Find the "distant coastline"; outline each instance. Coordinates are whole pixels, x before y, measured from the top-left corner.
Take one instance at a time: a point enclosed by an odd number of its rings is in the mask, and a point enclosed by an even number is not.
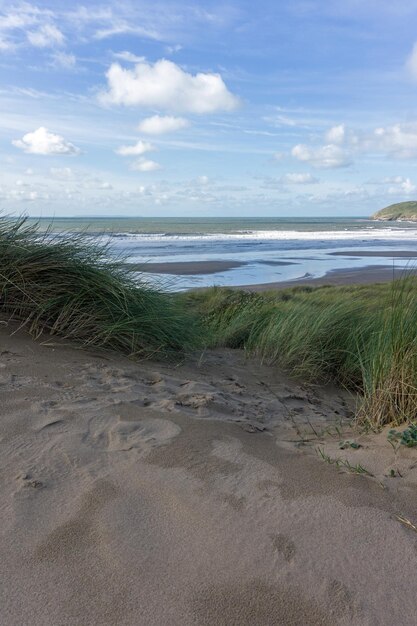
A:
[[[371,216],[371,219],[378,221],[414,222],[417,222],[417,201],[407,201],[409,202],[396,203],[378,211]]]

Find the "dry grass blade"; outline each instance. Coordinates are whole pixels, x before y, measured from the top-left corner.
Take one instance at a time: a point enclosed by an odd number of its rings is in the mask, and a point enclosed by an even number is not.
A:
[[[408,528],[416,532],[417,532],[417,526],[410,521],[409,519],[402,515],[395,514],[395,518],[401,523]]]

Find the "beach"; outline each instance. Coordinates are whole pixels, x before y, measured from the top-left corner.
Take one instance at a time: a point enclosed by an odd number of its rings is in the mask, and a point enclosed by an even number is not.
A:
[[[86,2],[0,1],[1,103],[0,242],[0,626],[417,626],[417,118],[414,107],[417,79],[417,1],[365,3],[288,0],[264,2],[90,0]]]
[[[1,275],[0,380],[3,411],[0,438],[0,553],[0,623],[12,626],[146,625],[211,626],[248,625],[414,626],[415,616],[417,506],[415,496],[417,481],[416,444],[415,331],[417,318],[415,279],[396,281],[395,269],[386,262],[355,268],[345,256],[340,269],[328,272],[321,280],[334,282],[323,290],[315,276],[307,276],[308,289],[279,289],[303,284],[302,280],[287,281],[271,292],[271,283],[240,289],[188,289],[172,292],[144,280],[157,274],[132,273],[124,260],[112,264],[107,245],[73,235],[49,239],[21,220],[2,219],[0,240],[3,269]],[[204,276],[213,260],[199,258],[190,266],[176,265],[186,278]],[[256,261],[280,271],[289,264],[274,251],[270,258]],[[224,275],[241,269],[222,266]]]
[[[359,435],[360,449],[339,450],[338,437],[330,434],[336,425],[347,439],[356,398],[340,389],[310,385],[289,378],[275,368],[250,360],[239,350],[217,349],[172,363],[132,361],[110,352],[80,350],[64,341],[44,335],[36,342],[15,325],[1,324],[2,451],[0,567],[2,583],[0,621],[9,626],[28,624],[43,626],[95,624],[146,625],[314,624],[369,625],[415,624],[416,534],[417,508],[414,496],[417,473],[412,449],[395,454],[384,433]],[[366,467],[366,476],[324,462],[316,450]],[[389,477],[392,466],[400,471],[402,479]]]
[[[394,267],[396,272],[413,267],[417,253],[417,226],[410,223],[377,222],[364,218],[190,218],[99,218],[81,219],[75,218],[53,219],[52,230],[59,237],[84,232],[90,237],[105,241],[109,246],[109,255],[122,259],[140,281],[143,276],[149,284],[154,284],[169,291],[183,291],[214,286],[241,287],[256,285],[280,285],[286,283],[329,280],[347,281],[347,270],[354,270],[353,279],[365,282],[374,278],[369,273],[370,265],[380,267],[381,276],[375,268],[375,280],[389,276],[389,269]],[[47,229],[51,220],[40,220],[40,228]]]
[[[323,277],[315,278],[311,275],[292,280],[263,283],[251,285],[237,285],[238,289],[253,290],[281,289],[296,286],[310,286],[361,284],[368,284],[384,282],[388,282],[416,272],[412,267],[399,268],[394,265],[367,265],[360,268],[352,268],[348,267],[327,272]],[[185,276],[194,276],[214,274],[218,272],[224,272],[244,264],[230,263],[223,261],[212,262],[196,261],[180,263],[150,263],[142,265],[127,265],[132,271],[156,273],[180,277]],[[393,256],[389,252],[378,254],[372,252],[363,256],[377,256],[383,257]],[[411,252],[405,252],[398,257],[411,259],[415,253]],[[291,265],[291,263],[277,261],[272,263],[276,265]]]

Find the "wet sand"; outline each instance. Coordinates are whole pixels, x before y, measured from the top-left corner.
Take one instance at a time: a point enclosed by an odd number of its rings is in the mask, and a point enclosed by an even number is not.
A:
[[[127,264],[129,268],[136,271],[162,274],[179,275],[199,275],[220,273],[225,271],[243,266],[245,262],[217,261],[196,261],[192,262],[176,262],[152,263],[152,262],[141,264]]]
[[[368,265],[362,268],[347,268],[329,271],[324,277],[318,278],[305,277],[290,281],[279,281],[258,284],[237,286],[235,288],[247,289],[253,291],[260,291],[268,289],[279,289],[297,285],[321,285],[328,284],[332,285],[345,284],[366,284],[374,282],[386,282],[405,273],[415,272],[415,269],[407,270],[396,268],[391,265],[381,266]],[[177,276],[193,276],[215,274],[244,266],[246,262],[218,261],[197,261],[193,262],[150,263],[140,264],[128,264],[129,268],[136,271]],[[328,253],[332,256],[360,257],[417,258],[417,252],[405,251],[392,252],[388,251],[378,252],[370,251],[363,251],[359,254],[354,251]],[[278,266],[296,265],[295,261],[279,260],[260,260],[259,264]]]
[[[2,406],[0,445],[0,623],[9,626],[280,626],[415,626],[417,571],[417,533],[408,523],[417,524],[417,460],[415,450],[407,449],[394,453],[385,434],[356,436],[360,449],[339,450],[339,438],[352,439],[351,411],[356,400],[339,389],[314,387],[287,378],[282,372],[248,359],[241,351],[214,350],[180,363],[132,362],[116,355],[84,352],[49,337],[36,343],[14,327],[1,326],[0,378]],[[323,462],[315,451],[319,448],[334,458],[362,464],[373,476],[359,476]],[[389,477],[393,467],[400,473]]]
[[[408,275],[417,274],[417,270],[397,269],[392,266],[369,266],[355,269],[349,268],[329,271],[325,276],[318,278],[303,278],[291,281],[286,281],[240,286],[235,288],[254,292],[270,290],[282,289],[299,286],[347,285],[352,284],[368,284],[391,281]]]
[[[364,257],[369,257],[392,258],[404,258],[408,259],[417,258],[417,250],[410,251],[404,250],[387,250],[383,251],[367,250],[361,250],[359,251],[351,250],[349,251],[340,251],[328,253],[331,256],[342,256],[359,258]]]

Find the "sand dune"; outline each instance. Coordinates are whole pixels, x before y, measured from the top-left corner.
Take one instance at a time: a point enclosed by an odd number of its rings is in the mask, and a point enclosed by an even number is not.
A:
[[[349,422],[354,399],[334,388],[321,389],[291,381],[279,372],[246,359],[240,351],[213,351],[180,364],[136,363],[108,354],[90,354],[47,338],[44,346],[5,326],[1,330],[0,384],[2,405],[1,452],[0,622],[9,626],[123,625],[349,625],[416,625],[417,533],[396,516],[417,523],[417,456],[411,449],[395,455],[384,434],[360,436],[360,448],[340,451],[336,425],[344,437],[352,437]],[[353,474],[323,462],[314,451],[318,446],[333,458],[340,457],[365,466],[374,477]],[[402,474],[390,479],[389,470],[394,466]]]

